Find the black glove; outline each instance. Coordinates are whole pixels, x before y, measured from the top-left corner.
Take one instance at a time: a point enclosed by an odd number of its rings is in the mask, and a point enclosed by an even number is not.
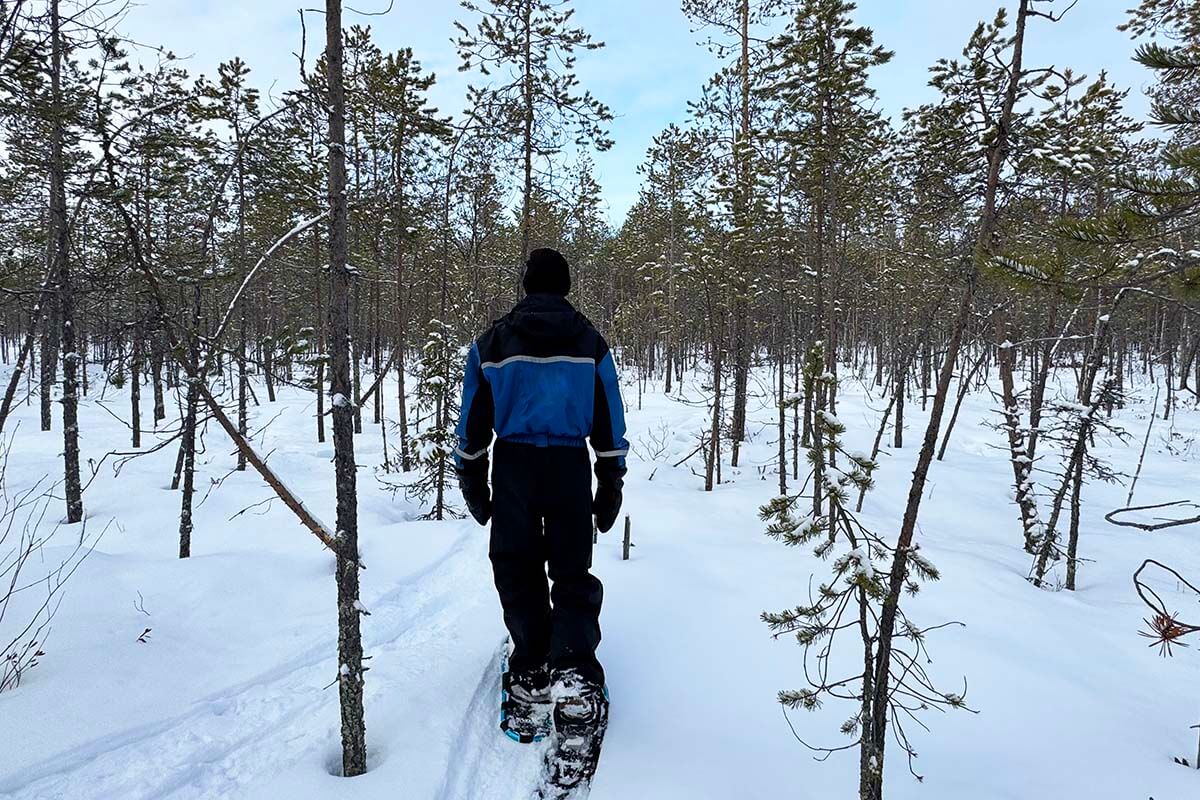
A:
[[[619,514],[622,503],[622,496],[623,480],[619,477],[614,478],[610,477],[599,479],[593,505],[593,511],[599,532],[607,532],[612,528]]]
[[[457,470],[460,488],[469,512],[479,525],[486,525],[492,514],[492,503],[488,479],[487,463],[485,460],[481,466],[473,464],[469,470]]]

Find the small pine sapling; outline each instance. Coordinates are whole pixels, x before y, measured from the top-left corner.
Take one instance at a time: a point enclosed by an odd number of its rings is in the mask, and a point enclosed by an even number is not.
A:
[[[423,503],[433,501],[424,518],[441,520],[448,514],[455,517],[462,515],[447,503],[448,479],[452,470],[452,454],[457,442],[453,424],[458,414],[458,403],[460,366],[466,356],[454,343],[454,330],[449,324],[436,319],[431,321],[428,338],[423,347],[418,373],[416,426],[420,429],[413,441],[418,472],[416,479],[406,485],[406,495]]]
[[[778,496],[759,510],[769,535],[789,546],[814,545],[814,554],[830,564],[830,571],[803,605],[761,615],[775,638],[791,634],[804,649],[807,687],[779,692],[778,700],[787,709],[817,710],[829,698],[856,702],[857,708],[841,726],[841,732],[854,740],[839,747],[813,746],[797,735],[802,744],[825,755],[857,746],[860,750],[860,795],[873,796],[871,787],[881,787],[882,749],[890,719],[894,737],[908,757],[910,772],[916,753],[905,732],[904,719],[910,719],[925,727],[915,715],[932,707],[966,708],[965,693],[938,692],[924,666],[929,661],[925,645],[926,634],[934,628],[920,628],[899,610],[898,638],[881,642],[878,621],[888,596],[896,550],[859,520],[851,494],[871,490],[877,463],[868,456],[847,450],[842,441],[846,427],[828,411],[814,414],[812,443],[807,452],[810,474],[798,493]],[[806,390],[832,390],[837,378],[825,371],[823,346],[819,342],[805,355],[804,376]],[[907,552],[905,588],[909,596],[918,593],[921,582],[938,580],[939,572],[914,546]],[[857,631],[862,650],[862,671],[849,674],[834,673],[835,664],[844,663],[841,654],[846,631]],[[880,669],[886,669],[889,679],[884,708],[878,707],[874,690]]]

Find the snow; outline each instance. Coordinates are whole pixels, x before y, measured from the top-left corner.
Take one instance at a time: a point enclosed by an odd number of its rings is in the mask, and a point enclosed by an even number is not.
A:
[[[841,422],[838,417],[831,413],[822,410],[815,413],[817,416],[830,427],[837,427],[841,425]]]
[[[873,574],[873,568],[870,558],[865,549],[860,547],[850,550],[846,556],[853,565],[853,574],[856,576],[869,577]]]
[[[40,663],[15,690],[0,694],[0,796],[8,798],[248,798],[500,800],[527,797],[537,770],[538,748],[515,745],[496,730],[496,653],[504,634],[487,558],[487,533],[469,521],[418,521],[422,509],[388,490],[371,472],[383,459],[379,431],[367,422],[356,441],[362,581],[366,708],[370,771],[357,779],[336,778],[339,760],[334,560],[279,502],[236,513],[272,495],[254,472],[229,474],[235,457],[213,424],[200,457],[192,559],[176,559],[179,495],[168,488],[176,451],[172,445],[126,464],[118,476],[107,459],[84,494],[89,526],[108,531],[71,579]],[[1102,514],[1124,504],[1125,486],[1089,483],[1084,494],[1079,592],[1048,592],[1031,587],[1018,516],[1009,499],[1013,473],[988,393],[968,395],[944,461],[933,463],[916,542],[944,576],[903,605],[919,624],[966,623],[929,633],[930,675],[948,696],[968,685],[966,704],[980,712],[925,715],[930,733],[910,726],[924,783],[911,779],[899,750],[890,743],[885,764],[889,799],[1195,798],[1200,774],[1171,763],[1172,756],[1194,756],[1200,654],[1190,649],[1164,660],[1137,635],[1146,612],[1133,593],[1129,575],[1148,556],[1200,577],[1194,527],[1147,534],[1105,523]],[[666,427],[668,450],[651,463],[630,454],[625,500],[637,546],[623,563],[619,530],[599,537],[593,568],[605,585],[603,660],[612,697],[612,717],[591,800],[837,798],[855,795],[856,752],[819,762],[794,739],[774,697],[779,689],[803,689],[802,650],[792,641],[771,639],[758,614],[802,604],[832,565],[766,538],[756,509],[776,494],[772,398],[752,398],[743,467],[722,469],[728,482],[707,494],[688,463],[674,469],[706,423],[702,375],[689,375],[669,399],[651,387],[628,416],[631,435]],[[333,513],[332,445],[315,443],[315,396],[280,386],[278,404],[252,409],[251,430],[279,414],[260,434],[260,449],[309,508]],[[1154,430],[1134,502],[1147,504],[1189,497],[1200,480],[1200,456],[1173,444],[1200,435],[1200,412],[1188,406]],[[60,469],[61,427],[41,433],[36,402],[14,410],[8,481],[12,492]],[[862,522],[894,538],[917,452],[884,448]],[[870,453],[879,407],[843,364],[838,411],[848,452]],[[80,404],[82,463],[129,445],[126,425],[100,406],[99,382]],[[788,712],[798,734],[816,744],[843,745],[838,728],[853,710],[831,701],[815,712]],[[1099,432],[1096,453],[1130,469],[1140,448]],[[1155,390],[1143,385],[1116,420],[1141,430]],[[1196,601],[1165,582],[1154,588],[1188,615]],[[919,441],[925,419],[915,403],[907,413],[910,441]],[[45,554],[49,565],[66,556],[71,528]],[[1056,467],[1058,455],[1044,442],[1041,468]],[[109,411],[128,408],[107,386]],[[1073,386],[1051,387],[1054,397],[1071,397]],[[147,433],[145,450],[166,434]],[[774,385],[765,372],[752,385]],[[868,552],[853,556],[869,569]]]

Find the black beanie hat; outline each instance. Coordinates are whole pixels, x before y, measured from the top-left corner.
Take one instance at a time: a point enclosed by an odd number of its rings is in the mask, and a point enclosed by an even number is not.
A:
[[[565,296],[570,292],[571,281],[568,263],[561,253],[551,248],[538,248],[531,252],[526,263],[522,284],[527,294],[546,293]]]

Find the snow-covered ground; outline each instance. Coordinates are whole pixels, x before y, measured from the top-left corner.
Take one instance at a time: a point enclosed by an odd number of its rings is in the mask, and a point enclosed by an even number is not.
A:
[[[538,767],[538,749],[511,743],[496,728],[496,653],[504,634],[486,555],[487,534],[470,521],[418,521],[419,508],[386,490],[375,478],[383,443],[368,414],[357,447],[367,653],[368,775],[349,780],[331,775],[339,762],[332,557],[275,501],[255,473],[233,473],[231,447],[214,425],[204,436],[192,559],[177,559],[178,494],[169,490],[174,445],[126,464],[117,476],[108,458],[85,493],[89,537],[109,526],[68,586],[41,662],[16,689],[0,695],[0,796],[18,798],[311,798],[508,800],[527,797]],[[1194,755],[1200,710],[1200,655],[1191,649],[1164,660],[1137,635],[1144,615],[1129,576],[1144,557],[1155,557],[1200,577],[1200,530],[1186,527],[1150,534],[1106,524],[1103,513],[1124,503],[1125,487],[1091,483],[1085,490],[1079,591],[1041,591],[1030,586],[1000,434],[981,423],[995,420],[994,399],[978,393],[968,398],[945,461],[934,464],[918,538],[944,577],[905,606],[925,626],[956,619],[966,624],[930,634],[931,675],[949,692],[968,684],[967,700],[979,714],[928,712],[929,733],[910,726],[924,783],[912,779],[899,748],[889,748],[887,795],[893,799],[1091,798],[1178,800],[1200,796],[1200,772],[1172,764],[1171,757]],[[804,549],[788,549],[764,536],[756,509],[775,493],[773,408],[768,397],[752,399],[751,440],[739,469],[724,468],[727,482],[708,494],[689,466],[670,466],[693,448],[706,416],[698,377],[689,377],[679,400],[651,387],[639,403],[634,385],[625,388],[631,440],[636,444],[625,498],[636,544],[630,561],[622,563],[619,528],[599,539],[594,568],[606,586],[601,653],[613,697],[611,723],[592,800],[695,798],[845,798],[855,795],[857,755],[841,752],[821,764],[793,736],[774,696],[779,689],[804,687],[801,650],[792,640],[772,640],[758,615],[805,601],[811,575],[829,569]],[[260,445],[296,492],[325,518],[333,517],[332,445],[315,443],[313,397],[285,388],[276,404],[254,409]],[[1143,503],[1194,498],[1200,473],[1200,411],[1182,408],[1171,423],[1157,422],[1135,499]],[[863,520],[894,537],[925,417],[909,408],[907,448],[883,454],[878,487],[868,498]],[[61,431],[39,432],[35,405],[16,410],[8,472],[9,491],[60,472]],[[80,411],[84,461],[127,446],[127,396],[110,388],[102,408],[97,385]],[[839,413],[853,448],[868,450],[883,402],[848,379]],[[1099,452],[1127,472],[1134,468],[1154,388],[1146,386],[1119,418],[1135,436],[1128,444],[1102,439]],[[790,714],[799,736],[814,744],[844,745],[837,728],[853,709],[830,705],[815,713]],[[47,566],[68,553],[79,529],[62,528],[45,554]],[[1162,584],[1163,595],[1191,613],[1196,600]]]

